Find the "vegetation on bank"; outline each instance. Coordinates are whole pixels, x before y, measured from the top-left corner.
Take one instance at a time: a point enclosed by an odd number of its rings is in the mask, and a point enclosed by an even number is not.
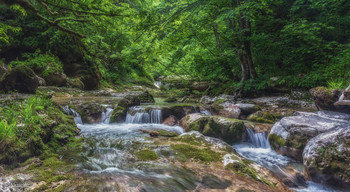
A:
[[[78,132],[78,129],[75,125],[73,117],[68,116],[61,111],[60,107],[56,105],[49,99],[44,96],[35,95],[26,99],[9,101],[11,103],[6,106],[0,107],[0,163],[10,164],[22,162],[31,157],[43,155],[48,157],[52,153],[57,153],[66,144],[70,142],[75,143],[75,136]]]

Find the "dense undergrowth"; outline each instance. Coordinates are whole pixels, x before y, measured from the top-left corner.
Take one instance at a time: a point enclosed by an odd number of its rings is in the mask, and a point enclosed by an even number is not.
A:
[[[69,142],[75,142],[74,136],[79,132],[75,124],[73,118],[64,114],[59,107],[55,105],[52,101],[44,96],[34,95],[22,101],[12,101],[10,105],[4,107],[0,107],[0,163],[12,164],[24,161],[30,157],[42,155],[50,155],[50,153],[55,153],[66,144]]]

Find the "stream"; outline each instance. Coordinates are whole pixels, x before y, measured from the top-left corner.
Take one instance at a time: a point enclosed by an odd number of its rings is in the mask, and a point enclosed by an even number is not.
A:
[[[169,126],[161,124],[162,120],[162,111],[159,109],[153,109],[146,111],[145,108],[138,106],[130,109],[127,115],[125,123],[110,124],[109,119],[113,110],[109,108],[103,113],[101,123],[97,124],[83,124],[80,116],[75,110],[65,108],[71,111],[75,117],[75,121],[77,125],[81,130],[81,134],[85,139],[85,143],[84,150],[81,154],[77,163],[80,170],[93,183],[92,185],[99,191],[118,190],[120,186],[129,191],[178,191],[195,190],[196,186],[203,181],[191,171],[174,165],[167,161],[159,162],[136,161],[133,156],[134,152],[152,143],[150,136],[139,130],[161,130],[172,131],[182,134],[184,130],[178,126]],[[244,157],[257,163],[264,167],[269,169],[282,178],[289,178],[295,186],[292,189],[299,192],[340,192],[341,190],[334,189],[323,185],[298,179],[284,170],[290,167],[302,173],[303,171],[303,165],[287,157],[278,154],[270,148],[267,138],[268,134],[262,133],[256,133],[251,129],[247,129],[246,133],[248,137],[247,141],[232,146],[236,151]],[[169,146],[157,146],[154,150],[161,156],[171,157],[168,150]],[[214,183],[216,188],[225,188],[225,183]],[[202,114],[210,115],[209,111],[201,111]]]

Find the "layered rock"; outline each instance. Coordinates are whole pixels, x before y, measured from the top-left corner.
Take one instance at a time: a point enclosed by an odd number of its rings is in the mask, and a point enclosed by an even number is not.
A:
[[[314,138],[307,144],[303,153],[303,158],[305,169],[305,173],[308,178],[313,181],[323,183],[340,187],[340,186],[350,190],[350,128],[350,124],[347,124],[335,129],[319,135]]]
[[[338,127],[343,124],[347,123],[350,119],[350,115],[340,113],[324,111],[321,111],[317,113],[313,113],[299,112],[294,115],[296,116],[285,117],[275,124],[271,130],[269,137],[269,141],[273,149],[282,154],[288,156],[297,160],[302,160],[302,155],[304,148],[309,141],[314,137],[322,133],[329,131]]]
[[[245,130],[244,122],[239,120],[216,117],[203,115],[197,113],[195,114],[191,114],[186,116],[180,120],[180,124],[184,129],[186,131],[198,131],[207,136],[216,137],[214,138],[219,138],[229,143],[233,143],[242,141]]]

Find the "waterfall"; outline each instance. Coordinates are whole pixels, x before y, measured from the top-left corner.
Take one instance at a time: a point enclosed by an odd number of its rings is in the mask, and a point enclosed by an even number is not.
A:
[[[113,110],[112,108],[107,108],[105,112],[102,113],[101,122],[102,123],[109,124],[110,122],[110,120]]]
[[[253,129],[249,128],[248,128],[246,132],[249,138],[249,140],[255,147],[260,148],[266,148],[266,149],[270,148],[270,145],[268,141],[267,136],[265,132],[260,133],[256,133]]]
[[[154,84],[157,88],[160,88],[162,86],[162,82],[160,81],[155,81]]]
[[[211,112],[207,110],[202,110],[204,111],[200,111],[201,114],[209,116],[212,116]]]
[[[75,109],[70,109],[72,113],[74,116],[75,125],[76,124],[83,124],[82,119],[79,113],[74,110]]]
[[[162,111],[159,109],[152,109],[148,111],[141,107],[131,107],[128,112],[126,118],[126,123],[130,123],[143,124],[147,123],[160,124],[162,121]]]

